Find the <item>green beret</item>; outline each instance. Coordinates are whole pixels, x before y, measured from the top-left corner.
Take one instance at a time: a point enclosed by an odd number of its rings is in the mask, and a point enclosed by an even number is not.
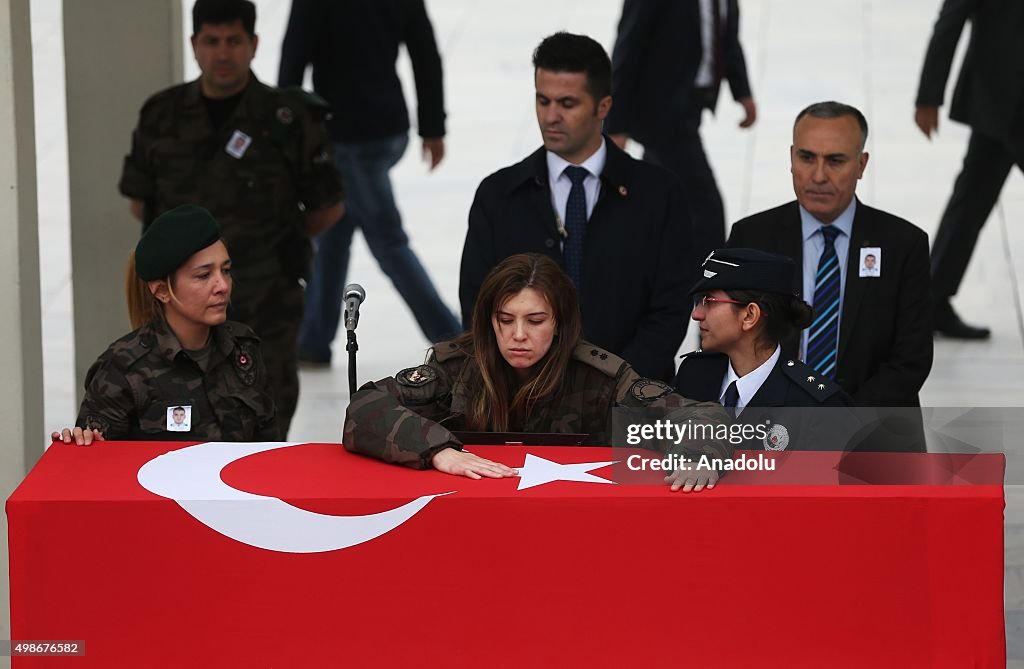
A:
[[[204,208],[192,205],[182,205],[160,215],[146,228],[135,249],[136,275],[144,281],[163,279],[170,275],[181,266],[195,253],[217,242],[220,238],[220,227],[210,212]]]

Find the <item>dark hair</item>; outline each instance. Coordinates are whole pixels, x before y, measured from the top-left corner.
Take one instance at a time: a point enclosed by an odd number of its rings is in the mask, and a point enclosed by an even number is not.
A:
[[[492,269],[483,282],[474,307],[470,329],[455,341],[475,360],[471,373],[480,377],[482,391],[471,398],[467,413],[467,427],[472,430],[508,431],[512,415],[526,416],[537,401],[554,393],[561,385],[574,349],[581,335],[581,320],[576,292],[570,279],[554,260],[541,254],[529,253],[510,256]],[[492,321],[495,314],[506,302],[526,288],[532,288],[542,295],[551,307],[557,333],[548,352],[535,366],[530,380],[520,386],[511,367],[502,356],[497,344]]]
[[[789,339],[801,330],[809,326],[813,320],[813,308],[803,300],[793,295],[752,290],[725,290],[726,294],[732,299],[746,304],[755,303],[760,307],[764,325],[758,336],[759,343],[771,348]]]
[[[856,108],[850,105],[833,101],[813,103],[801,111],[797,116],[794,122],[794,130],[801,119],[805,116],[824,119],[840,118],[846,116],[852,116],[858,123],[861,135],[859,148],[861,152],[865,148],[868,135],[868,124],[863,114]]]
[[[603,47],[590,37],[561,31],[546,38],[538,45],[533,54],[533,64],[535,68],[556,72],[584,73],[586,77],[586,89],[594,99],[595,103],[611,95],[611,62]]]
[[[250,0],[196,0],[192,10],[193,30],[193,37],[200,32],[203,24],[227,24],[239,20],[250,37],[255,36],[256,7]]]

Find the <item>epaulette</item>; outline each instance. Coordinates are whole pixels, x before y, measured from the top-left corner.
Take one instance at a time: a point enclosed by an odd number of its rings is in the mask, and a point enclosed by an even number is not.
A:
[[[466,352],[454,341],[449,340],[435,344],[428,356],[428,360],[433,359],[439,362],[444,362],[450,359],[461,357],[466,357]]]
[[[156,337],[148,327],[144,327],[126,334],[111,344],[107,353],[110,363],[123,372],[128,370],[137,362],[146,356],[157,344]]]
[[[331,110],[331,106],[324,98],[313,92],[302,89],[300,86],[289,86],[278,90],[287,98],[300,104],[307,109],[315,120],[320,121],[330,117]]]
[[[816,402],[821,403],[841,391],[841,387],[833,381],[825,376],[820,374],[810,366],[797,359],[787,359],[782,364],[783,371],[794,383],[812,397]]]
[[[626,363],[623,359],[607,351],[589,343],[581,340],[574,349],[572,355],[573,359],[577,360],[597,369],[610,377],[615,377]]]
[[[258,342],[260,340],[252,328],[245,324],[240,322],[228,320],[224,322],[223,327],[229,336],[235,339],[250,339]]]
[[[144,102],[140,110],[140,114],[143,115],[154,108],[159,108],[166,104],[172,103],[176,104],[183,96],[184,88],[189,84],[181,84],[172,86],[157,92],[148,97]]]

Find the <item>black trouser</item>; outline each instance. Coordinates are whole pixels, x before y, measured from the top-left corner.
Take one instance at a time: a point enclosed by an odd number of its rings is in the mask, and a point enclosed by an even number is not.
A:
[[[935,236],[931,252],[932,268],[932,292],[937,301],[947,300],[956,294],[976,244],[980,232],[996,203],[1007,176],[1015,163],[1024,170],[1024,134],[1017,134],[1012,140],[1002,141],[974,131],[971,136],[961,170]]]
[[[699,128],[702,109],[688,114],[668,133],[645,139],[643,160],[669,169],[681,179],[684,194],[694,221],[697,247],[693,256],[703,259],[712,251],[725,246],[725,219],[723,202],[702,144]]]

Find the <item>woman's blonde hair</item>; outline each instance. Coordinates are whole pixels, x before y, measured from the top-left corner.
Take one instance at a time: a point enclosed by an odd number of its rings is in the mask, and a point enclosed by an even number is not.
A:
[[[154,321],[163,315],[163,304],[158,300],[149,287],[148,283],[137,276],[135,254],[133,250],[129,255],[125,275],[125,288],[130,326],[134,330]],[[172,276],[168,275],[164,280],[172,300],[178,301],[174,294]]]
[[[576,291],[570,279],[555,261],[544,255],[532,253],[511,256],[494,268],[482,284],[473,312],[471,329],[456,340],[460,347],[471,355],[475,364],[469,366],[468,373],[478,375],[482,391],[471,398],[466,417],[468,430],[508,431],[513,417],[526,418],[538,401],[555,393],[561,385],[574,349],[581,335],[581,321]],[[504,359],[498,346],[492,323],[493,316],[503,304],[526,288],[532,288],[542,295],[551,307],[557,333],[547,354],[536,365],[530,380],[520,385],[513,369]]]
[[[129,255],[125,273],[125,288],[129,319],[132,330],[137,329],[150,322],[154,321],[162,312],[162,306],[150,290],[147,282],[139,278],[136,271],[135,251],[132,251]],[[168,278],[168,287],[170,283]]]

